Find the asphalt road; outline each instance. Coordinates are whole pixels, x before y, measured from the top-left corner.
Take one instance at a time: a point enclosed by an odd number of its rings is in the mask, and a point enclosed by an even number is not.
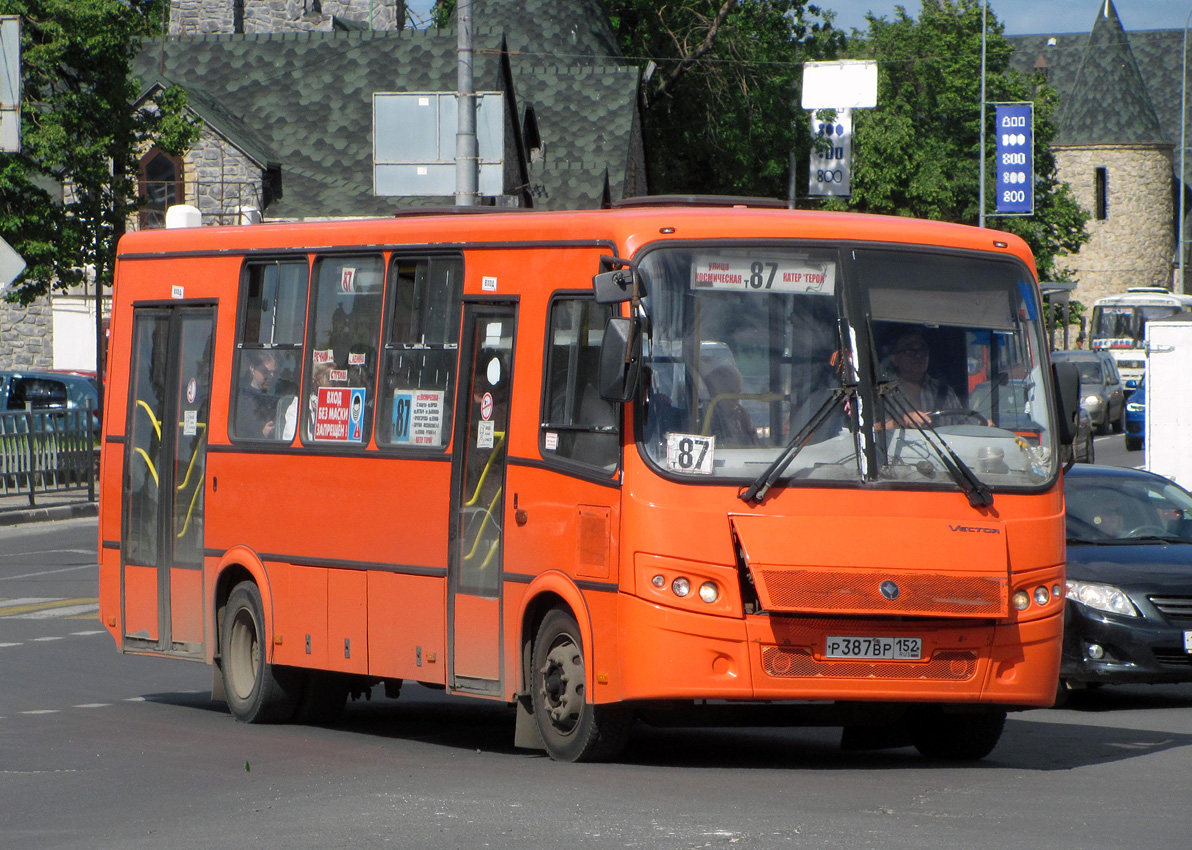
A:
[[[999,747],[982,763],[960,767],[928,763],[909,748],[865,753],[840,751],[837,729],[664,730],[638,728],[623,763],[572,766],[512,748],[512,713],[505,707],[407,686],[400,699],[353,703],[335,728],[240,725],[209,698],[210,669],[198,663],[121,655],[95,618],[94,519],[0,529],[0,818],[0,847],[111,850],[131,848],[599,848],[867,848],[924,850],[1186,846],[1187,777],[1192,774],[1192,686],[1109,688],[1083,695],[1064,709],[1012,714]]]

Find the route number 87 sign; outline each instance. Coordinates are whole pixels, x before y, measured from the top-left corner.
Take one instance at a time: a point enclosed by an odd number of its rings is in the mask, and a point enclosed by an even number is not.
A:
[[[715,437],[686,434],[667,433],[667,468],[675,472],[691,474],[712,474],[715,444]]]

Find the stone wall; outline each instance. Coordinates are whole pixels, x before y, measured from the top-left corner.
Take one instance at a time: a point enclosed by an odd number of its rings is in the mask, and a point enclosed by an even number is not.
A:
[[[27,307],[0,302],[0,369],[47,369],[53,367],[53,323],[49,297],[41,297]]]
[[[405,0],[171,0],[169,32],[171,36],[196,35],[210,33],[269,33],[291,31],[332,31],[332,16],[368,25],[371,7],[373,30],[390,30],[398,28],[405,22]]]
[[[1077,201],[1091,216],[1086,226],[1091,238],[1077,255],[1060,259],[1057,265],[1071,270],[1078,284],[1072,297],[1088,306],[1098,298],[1138,286],[1172,286],[1175,244],[1174,230],[1172,153],[1170,148],[1112,146],[1064,147],[1054,148],[1059,179],[1068,183]],[[1107,175],[1107,214],[1104,220],[1095,220],[1096,168],[1105,168]]]
[[[264,176],[261,167],[221,137],[211,131],[210,127],[204,126],[200,140],[186,153],[184,162],[186,203],[196,206],[203,214],[205,223],[236,224],[240,209],[250,207],[261,211]]]

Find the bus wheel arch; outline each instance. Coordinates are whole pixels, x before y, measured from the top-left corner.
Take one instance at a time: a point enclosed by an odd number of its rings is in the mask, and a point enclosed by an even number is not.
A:
[[[569,606],[555,606],[548,609],[540,619],[533,641],[527,687],[531,712],[539,739],[551,758],[560,761],[597,761],[615,758],[624,748],[632,718],[626,707],[616,703],[597,705],[591,698],[590,643],[586,644],[580,625]]]
[[[250,723],[286,722],[292,719],[302,694],[303,676],[300,670],[273,665],[268,659],[269,637],[260,588],[255,581],[248,579],[239,582],[232,588],[220,619],[219,642],[224,695],[230,711],[237,720]]]

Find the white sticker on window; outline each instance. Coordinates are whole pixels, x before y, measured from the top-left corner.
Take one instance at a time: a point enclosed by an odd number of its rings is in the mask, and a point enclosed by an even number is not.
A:
[[[687,434],[667,433],[667,468],[673,471],[690,474],[712,474],[715,444],[715,437]]]
[[[498,280],[496,277],[488,276],[482,276],[482,291],[497,291],[498,285]]]
[[[477,449],[490,449],[494,447],[495,423],[490,420],[482,420],[477,423]]]
[[[555,432],[546,432],[544,438],[544,445],[546,450],[551,451],[556,451],[558,444],[558,434]]]
[[[760,253],[755,256],[745,256],[734,254],[697,256],[692,263],[691,288],[727,291],[785,294],[812,294],[833,295],[835,283],[835,262],[818,262],[786,256],[770,256]]]
[[[184,413],[184,419],[183,432],[184,436],[195,436],[197,433],[197,410],[186,410]]]

